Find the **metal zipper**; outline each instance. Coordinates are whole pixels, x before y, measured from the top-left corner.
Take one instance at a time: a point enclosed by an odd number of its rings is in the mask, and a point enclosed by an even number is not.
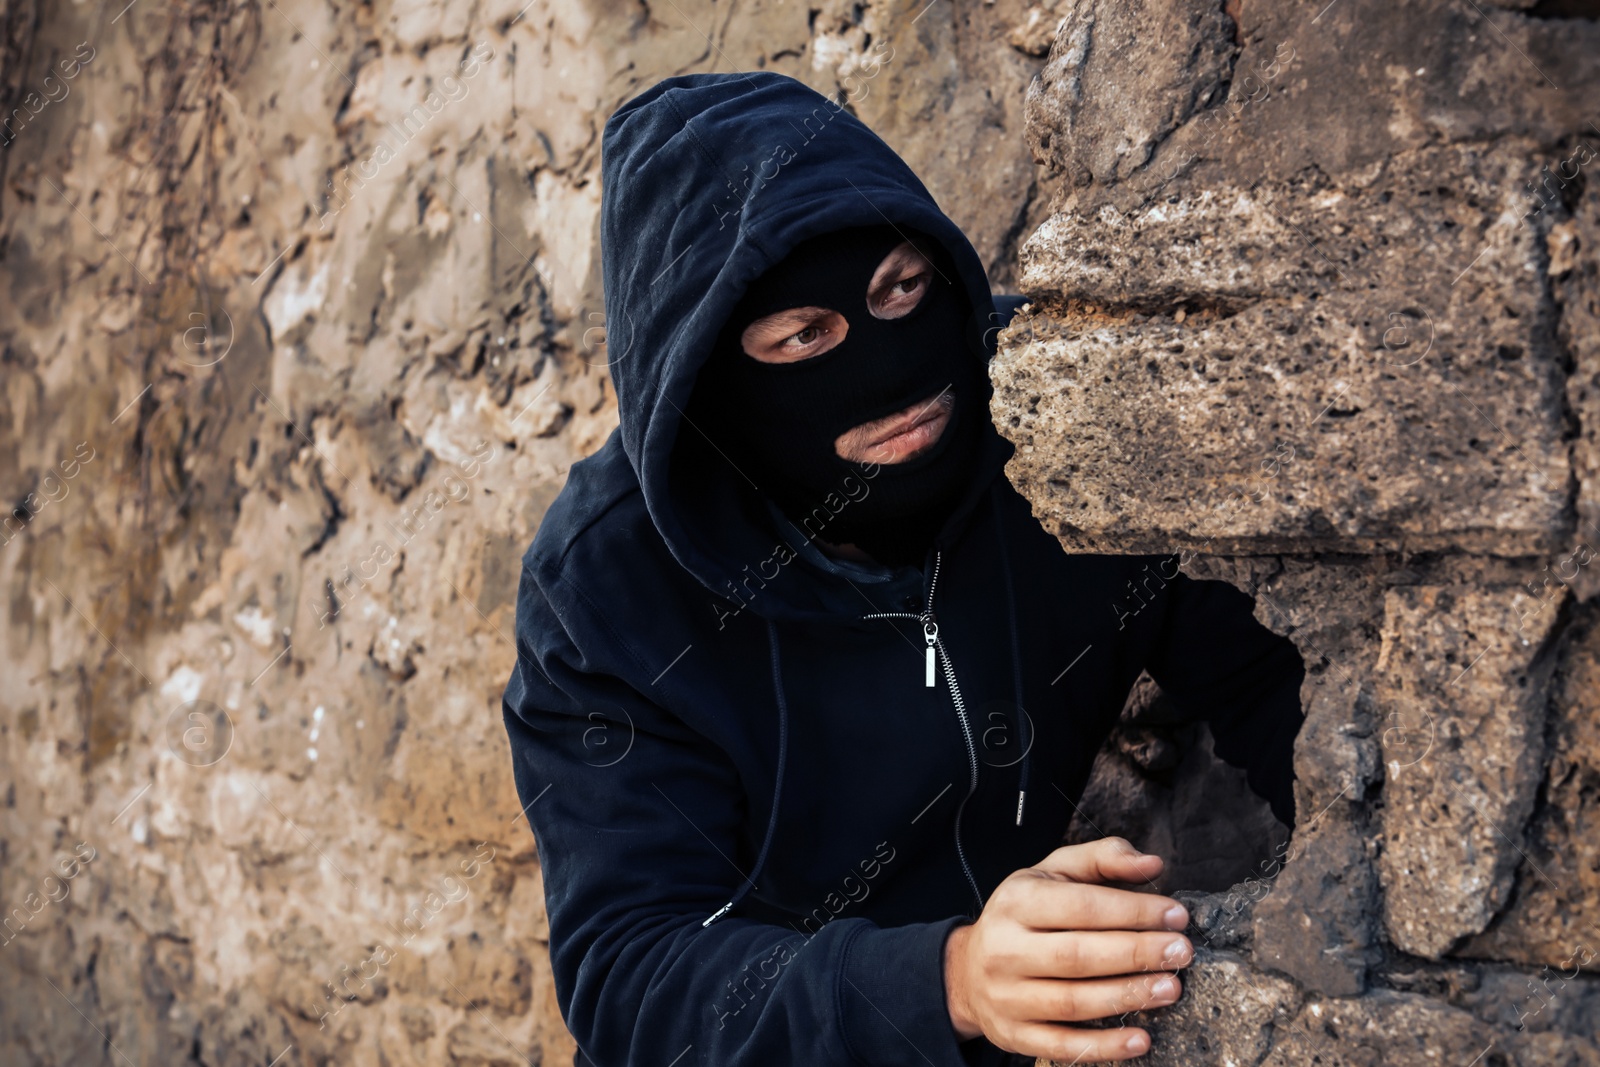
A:
[[[922,623],[927,652],[925,664],[925,687],[935,686],[935,657],[940,661],[961,729],[969,762],[969,790],[958,806],[955,819],[954,836],[959,862],[981,912],[984,902],[963,847],[961,832],[961,820],[965,805],[975,792],[978,784],[978,764],[973,733],[951,659],[941,639],[933,610],[933,601],[942,562],[942,553],[936,549],[933,569],[924,602],[924,609],[921,613],[899,612],[874,613],[861,616],[865,620],[892,618],[916,619]]]

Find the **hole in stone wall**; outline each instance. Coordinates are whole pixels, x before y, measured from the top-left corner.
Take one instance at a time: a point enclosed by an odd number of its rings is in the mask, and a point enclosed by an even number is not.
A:
[[[1274,817],[1267,802],[1249,789],[1244,771],[1230,766],[1213,754],[1211,733],[1204,723],[1187,722],[1149,676],[1142,674],[1130,693],[1119,721],[1097,757],[1067,835],[1067,843],[1090,841],[1105,836],[1122,836],[1144,851],[1163,856],[1167,865],[1154,887],[1163,892],[1182,890],[1218,893],[1277,868],[1273,860],[1284,855],[1291,831]]]

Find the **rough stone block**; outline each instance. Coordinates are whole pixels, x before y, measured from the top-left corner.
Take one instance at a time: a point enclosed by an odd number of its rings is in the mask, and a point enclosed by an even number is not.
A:
[[[1202,1064],[1256,1064],[1270,1049],[1275,1028],[1293,1020],[1304,996],[1293,983],[1257,970],[1233,954],[1197,950],[1194,966],[1183,973],[1184,991],[1180,1000],[1168,1010],[1135,1013],[1126,1018],[1126,1025],[1146,1027],[1152,1036],[1152,1050],[1140,1063],[1149,1067],[1189,1067]],[[1051,1060],[1052,1067],[1068,1067]]]
[[[1469,1013],[1428,998],[1409,994],[1381,991],[1356,1000],[1311,998],[1301,1009],[1297,1017],[1274,1030],[1272,1050],[1259,1067],[1394,1067],[1439,1067],[1445,1063],[1465,1067],[1511,1067],[1518,1062],[1496,1047],[1504,1037]]]
[[[1542,762],[1550,657],[1540,655],[1556,618],[1552,610],[1529,615],[1533,600],[1521,588],[1412,586],[1395,588],[1387,594],[1383,645],[1376,671],[1385,774],[1380,822],[1384,838],[1378,864],[1384,891],[1384,919],[1390,939],[1404,951],[1437,959],[1465,937],[1481,932],[1507,901],[1522,849],[1523,827],[1532,810]]]
[[[1551,227],[1548,237],[1548,272],[1561,313],[1558,337],[1572,368],[1567,383],[1567,406],[1576,422],[1577,436],[1573,443],[1573,464],[1577,485],[1577,537],[1589,550],[1588,556],[1600,555],[1600,179],[1595,174],[1600,165],[1600,129],[1587,131],[1571,153],[1556,163],[1557,179],[1570,171],[1574,184],[1581,173],[1587,178],[1572,209],[1571,217]],[[1600,567],[1585,566],[1573,581],[1579,596],[1586,599],[1600,593]],[[1585,150],[1592,152],[1587,175],[1575,165]]]
[[[1507,147],[1424,152],[1401,168],[1338,188],[1298,181],[1250,189],[1208,189],[1123,212],[1111,206],[1055,215],[1023,246],[1024,287],[1036,304],[1001,334],[1002,352],[993,365],[995,420],[1019,447],[1008,471],[1049,529],[1082,550],[1272,552],[1313,544],[1323,551],[1456,548],[1520,555],[1554,549],[1570,536],[1568,447],[1560,397],[1565,381],[1544,284],[1546,244],[1537,227],[1524,221],[1513,189],[1522,153]],[[1456,193],[1425,199],[1418,192],[1440,170],[1455,175]],[[1404,257],[1384,251],[1405,242]]]
[[[1058,33],[1047,63],[1030,85],[1027,93],[1028,139],[1035,160],[1065,172],[1074,185],[1115,181],[1145,166],[1158,143],[1222,89],[1237,51],[1233,22],[1219,4],[1193,0],[1071,0],[1061,5]],[[1115,72],[1139,70],[1142,92],[1107,92],[1103,87],[1117,84]]]
[[[1577,970],[1600,971],[1600,793],[1600,616],[1590,609],[1578,623],[1556,669],[1551,701],[1552,719],[1543,785],[1519,863],[1515,894],[1506,909],[1484,933],[1469,940],[1457,954],[1542,965],[1536,979],[1548,998],[1558,995],[1548,988],[1552,981],[1560,988],[1575,979]]]
[[[1285,855],[1283,868],[1254,912],[1254,959],[1256,964],[1290,976],[1305,988],[1333,996],[1354,996],[1364,991],[1374,941],[1372,915],[1377,893],[1371,864],[1360,839],[1359,824],[1340,816],[1329,816],[1307,830],[1298,830]]]

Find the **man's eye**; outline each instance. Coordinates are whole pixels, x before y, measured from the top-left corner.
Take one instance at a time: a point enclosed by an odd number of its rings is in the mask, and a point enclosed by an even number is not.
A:
[[[926,283],[927,274],[919,274],[910,278],[904,279],[892,286],[889,292],[893,295],[907,296],[913,294]]]
[[[880,290],[872,303],[873,314],[881,318],[898,318],[911,312],[924,298],[929,282],[930,274],[924,271],[905,277]]]
[[[783,344],[792,347],[806,347],[821,338],[823,331],[815,326],[809,326],[783,340]]]
[[[746,328],[741,340],[745,353],[760,361],[782,363],[807,359],[830,350],[842,342],[848,334],[849,324],[841,314],[824,308],[802,307],[757,321]],[[780,333],[784,329],[792,332]]]

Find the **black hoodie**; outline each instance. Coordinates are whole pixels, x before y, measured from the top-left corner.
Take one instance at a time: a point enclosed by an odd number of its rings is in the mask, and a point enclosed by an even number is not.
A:
[[[1210,721],[1218,755],[1240,767],[1285,822],[1293,817],[1290,761],[1304,668],[1291,644],[1256,623],[1249,599],[1227,584],[1184,578],[1174,557],[1067,556],[1001,473],[1012,446],[990,430],[981,474],[920,567],[884,568],[832,559],[766,501],[682,412],[723,322],[751,281],[809,235],[885,221],[932,235],[946,247],[973,305],[973,358],[992,356],[996,331],[1021,300],[992,297],[977,253],[901,159],[849,112],[793,79],[766,72],[670,77],[622,105],[603,129],[601,225],[608,347],[621,424],[596,454],[575,466],[524,557],[516,620],[518,659],[502,701],[519,792],[536,839],[543,872],[557,1002],[583,1053],[598,1066],[965,1065],[997,1060],[987,1041],[957,1044],[944,1003],[942,948],[951,926],[975,917],[997,883],[1058,847],[1092,764],[1140,670],[1148,670],[1184,713]],[[827,505],[843,509],[872,489],[865,475]]]

